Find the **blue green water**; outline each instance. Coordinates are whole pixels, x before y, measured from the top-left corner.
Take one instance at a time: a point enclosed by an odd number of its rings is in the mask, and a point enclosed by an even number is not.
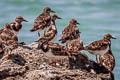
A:
[[[56,23],[58,31],[58,39],[60,39],[62,29],[66,26],[67,26],[70,19],[73,18],[77,19],[80,24],[82,24],[78,26],[80,31],[82,32],[81,34],[81,38],[84,42],[85,46],[86,45],[93,41],[98,40],[102,38],[104,34],[109,33],[113,34],[113,35],[117,36],[117,40],[112,40],[112,51],[115,57],[116,61],[116,66],[113,72],[115,76],[115,79],[118,80],[120,79],[120,52],[119,54],[120,50],[120,0],[0,0],[0,27],[4,26],[5,23],[9,23],[13,21],[14,21],[15,17],[18,16],[23,16],[26,20],[30,21],[27,23],[23,22],[23,27],[21,32],[19,33],[18,38],[19,36],[19,41],[24,41],[28,43],[30,43],[36,40],[37,40],[38,37],[37,32],[32,33],[29,31],[32,27],[34,19],[41,13],[43,8],[47,6],[55,10],[57,15],[63,18],[62,20],[57,20]],[[90,57],[94,59],[95,57],[91,55],[89,55]],[[86,53],[88,54],[87,51]]]

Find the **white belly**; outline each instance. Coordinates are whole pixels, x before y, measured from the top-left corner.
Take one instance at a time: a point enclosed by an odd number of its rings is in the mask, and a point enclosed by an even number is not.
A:
[[[53,42],[57,40],[57,33],[55,36],[50,42]]]
[[[99,50],[93,51],[89,50],[87,51],[95,55],[101,55],[99,56],[103,55],[108,52],[109,48],[109,46],[106,46],[108,47],[104,50],[97,51]]]
[[[56,59],[54,60],[59,59],[68,58],[68,56],[57,56],[53,55],[52,51],[51,50],[51,49],[44,54],[44,55],[48,57],[49,58]]]
[[[54,56],[53,55],[51,49],[49,49],[46,53],[45,51],[45,56],[50,57]]]

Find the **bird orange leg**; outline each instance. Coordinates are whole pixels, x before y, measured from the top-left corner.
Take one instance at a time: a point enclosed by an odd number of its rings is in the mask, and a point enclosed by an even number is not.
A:
[[[11,53],[12,51],[11,50],[9,51],[8,52],[7,60],[11,58]]]
[[[52,62],[48,65],[51,65],[56,67],[57,62]]]
[[[38,35],[40,38],[40,33],[38,31]]]

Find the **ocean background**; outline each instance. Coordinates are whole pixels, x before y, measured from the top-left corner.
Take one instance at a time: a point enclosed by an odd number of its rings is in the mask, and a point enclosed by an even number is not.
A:
[[[34,41],[38,39],[38,37],[37,32],[30,32],[29,30],[31,29],[34,22],[34,20],[42,11],[44,7],[49,7],[53,9],[56,13],[57,15],[63,18],[62,20],[58,20],[57,19],[56,24],[58,31],[58,37],[56,42],[59,43],[61,42],[57,41],[60,39],[61,35],[61,33],[64,27],[67,26],[70,19],[73,18],[77,19],[78,21],[81,25],[78,25],[79,29],[81,33],[81,40],[83,40],[84,44],[85,45],[86,45],[92,42],[92,41],[99,40],[103,37],[104,34],[109,33],[116,37],[117,38],[116,40],[112,40],[112,50],[114,57],[115,55],[116,64],[115,68],[113,72],[115,77],[115,80],[120,80],[120,0],[0,0],[0,28],[1,28],[7,23],[13,22],[15,20],[16,16],[22,16],[27,20],[30,22],[22,22],[23,26],[21,31],[18,35],[19,41],[23,41],[28,43],[32,43]],[[85,51],[84,51],[89,57],[95,60],[95,56],[92,55]]]

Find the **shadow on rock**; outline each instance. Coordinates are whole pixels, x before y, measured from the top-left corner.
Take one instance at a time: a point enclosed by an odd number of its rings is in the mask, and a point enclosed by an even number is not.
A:
[[[79,53],[80,54],[75,54],[70,57],[69,58],[69,65],[70,67],[68,68],[73,69],[84,69],[90,72],[94,72],[98,74],[101,73],[109,73],[109,71],[103,66],[88,58],[85,54]]]
[[[2,71],[0,71],[0,80],[1,80],[9,76],[9,74],[8,74],[10,70],[11,69],[6,69]]]
[[[26,62],[24,58],[17,54],[12,54],[11,56],[11,60],[15,63],[21,66],[24,66]]]

